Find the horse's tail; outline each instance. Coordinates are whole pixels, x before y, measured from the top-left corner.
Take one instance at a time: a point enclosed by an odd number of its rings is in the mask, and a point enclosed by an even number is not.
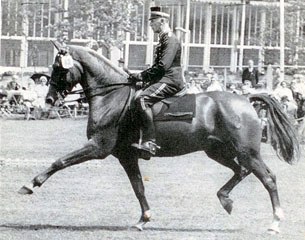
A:
[[[279,102],[274,98],[267,95],[261,94],[254,94],[249,96],[250,102],[256,101],[263,102],[267,107],[267,113],[269,128],[271,144],[273,148],[276,152],[279,158],[285,161],[290,164],[298,161],[300,157],[300,148],[298,138],[296,132],[287,116],[283,111]]]

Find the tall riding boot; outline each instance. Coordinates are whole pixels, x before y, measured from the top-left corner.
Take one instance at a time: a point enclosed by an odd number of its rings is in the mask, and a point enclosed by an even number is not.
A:
[[[155,128],[153,120],[153,114],[151,108],[146,108],[146,109],[141,111],[140,113],[142,125],[143,134],[142,137],[142,142],[144,143],[150,141],[155,142]]]
[[[139,112],[142,128],[142,141],[133,144],[131,145],[146,153],[140,154],[143,159],[149,160],[149,159],[151,155],[155,155],[157,148],[161,148],[155,143],[156,139],[155,134],[155,129],[153,119],[153,114],[151,109],[150,108],[146,108],[146,109]]]

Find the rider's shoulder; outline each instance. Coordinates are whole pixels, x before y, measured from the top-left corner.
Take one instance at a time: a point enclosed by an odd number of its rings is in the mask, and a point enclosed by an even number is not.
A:
[[[165,33],[160,40],[161,40],[161,44],[163,41],[163,43],[172,42],[174,41],[175,43],[176,38],[177,38],[175,34],[171,31],[170,31],[166,33]]]

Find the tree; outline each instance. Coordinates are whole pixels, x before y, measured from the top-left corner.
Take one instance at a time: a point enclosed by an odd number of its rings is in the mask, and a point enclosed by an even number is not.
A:
[[[60,22],[51,27],[58,29],[58,38],[64,38],[68,31],[70,38],[73,33],[75,38],[80,38],[102,40],[110,46],[120,46],[125,38],[125,31],[132,32],[137,21],[137,17],[134,13],[135,7],[143,4],[143,0],[127,0],[123,1],[119,0],[70,0],[67,12],[67,17]],[[65,11],[63,8],[59,8],[55,11]]]

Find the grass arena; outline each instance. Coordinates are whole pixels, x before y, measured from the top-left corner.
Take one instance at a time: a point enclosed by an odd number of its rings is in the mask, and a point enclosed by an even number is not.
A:
[[[0,154],[0,239],[23,239],[66,239],[169,239],[219,239],[223,240],[240,239],[282,239],[305,240],[305,176],[304,145],[301,159],[298,164],[291,166],[279,160],[270,145],[262,144],[262,155],[265,162],[277,176],[277,181],[282,207],[285,213],[285,219],[281,224],[281,234],[274,236],[268,235],[265,228],[271,223],[272,215],[268,193],[259,181],[251,175],[232,191],[231,197],[234,201],[232,214],[228,215],[222,207],[216,195],[217,191],[232,175],[231,171],[211,160],[202,151],[178,157],[174,162],[171,158],[153,158],[149,161],[139,160],[146,191],[146,195],[152,211],[152,219],[141,232],[130,227],[137,222],[140,215],[139,205],[126,174],[117,160],[112,157],[101,160],[89,161],[63,170],[57,173],[32,195],[24,196],[17,193],[19,188],[47,167],[56,159],[73,150],[77,149],[86,142],[86,118],[72,119],[35,121],[12,120],[0,120],[1,131]]]

